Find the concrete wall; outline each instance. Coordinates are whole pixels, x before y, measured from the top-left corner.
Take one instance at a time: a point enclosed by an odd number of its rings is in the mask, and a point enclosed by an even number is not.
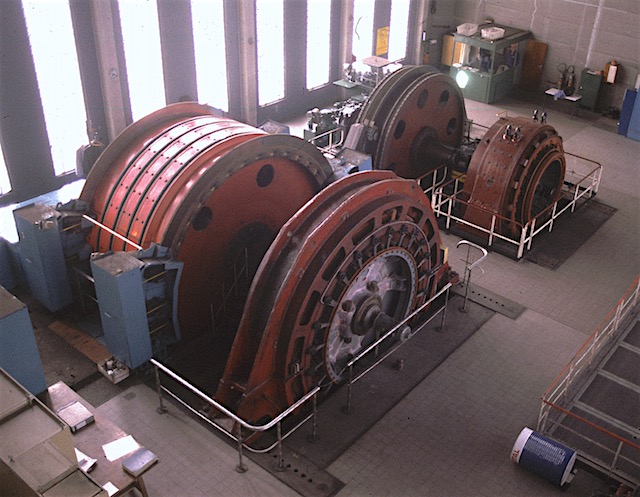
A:
[[[584,67],[594,70],[604,70],[606,63],[615,59],[620,66],[615,85],[604,84],[602,88],[598,107],[603,110],[610,106],[620,106],[625,88],[633,87],[640,68],[640,1],[636,0],[457,0],[455,12],[456,24],[467,22],[481,23],[487,18],[492,18],[495,22],[532,31],[534,38],[549,45],[542,79],[544,83],[557,81],[559,74],[557,68],[558,64],[574,65],[578,76]]]

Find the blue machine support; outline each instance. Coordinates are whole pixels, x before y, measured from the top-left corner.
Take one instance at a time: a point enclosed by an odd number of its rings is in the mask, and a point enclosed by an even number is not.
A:
[[[47,386],[39,352],[36,342],[33,328],[26,305],[19,300],[4,288],[0,286],[0,366],[18,381],[22,385],[35,396],[46,390]]]
[[[132,368],[136,368],[164,350],[166,346],[180,338],[180,333],[177,318],[178,285],[182,270],[182,263],[171,259],[167,248],[152,245],[151,249],[135,252],[120,252],[92,255],[91,266],[106,344],[113,356]]]
[[[19,237],[17,248],[24,275],[33,296],[51,312],[56,312],[73,303],[73,297],[68,270],[68,262],[80,258],[88,259],[90,250],[84,239],[90,224],[81,218],[86,210],[86,203],[78,201],[74,201],[68,204],[54,207],[41,204],[33,204],[17,209],[13,213]]]
[[[59,219],[60,215],[56,210],[49,206],[38,204],[33,204],[14,211],[14,216],[19,236],[18,251],[27,282],[34,297],[51,312],[55,312],[72,303],[72,294],[60,238]]]
[[[8,241],[1,237],[0,238],[0,285],[11,291],[17,284],[17,268],[20,264],[18,255],[15,247]]]

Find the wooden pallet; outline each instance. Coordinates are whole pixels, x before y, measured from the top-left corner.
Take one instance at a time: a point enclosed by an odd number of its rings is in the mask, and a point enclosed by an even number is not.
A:
[[[89,359],[97,364],[101,363],[110,358],[111,356],[106,346],[92,337],[61,321],[55,321],[50,324],[47,327],[63,339],[79,352]]]

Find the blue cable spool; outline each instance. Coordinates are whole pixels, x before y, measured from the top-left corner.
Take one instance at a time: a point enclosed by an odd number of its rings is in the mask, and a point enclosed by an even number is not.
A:
[[[559,486],[563,486],[569,483],[573,477],[573,469],[577,455],[576,451],[536,432],[528,428],[523,428],[512,449],[511,459],[518,464]]]

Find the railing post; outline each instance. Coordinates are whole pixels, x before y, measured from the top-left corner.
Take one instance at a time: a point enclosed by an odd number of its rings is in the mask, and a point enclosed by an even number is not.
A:
[[[573,374],[575,368],[573,362],[572,362],[570,367],[562,394],[563,400],[566,400],[568,394],[568,390],[569,386],[572,382],[572,378]]]
[[[619,441],[618,447],[615,453],[613,460],[609,469],[612,471],[616,468],[618,458],[619,458],[623,445],[623,441]]]
[[[446,313],[449,297],[450,288],[447,288],[445,295],[445,301],[442,312],[442,317],[440,325],[440,326],[436,328],[440,331],[444,330],[445,323]]]
[[[468,299],[468,295],[470,283],[470,271],[466,270],[468,277],[465,279],[467,280],[465,284],[465,292],[464,296],[463,305],[459,307],[459,311],[463,313],[467,313],[468,311],[467,305]]]
[[[432,209],[437,217],[439,217],[439,210],[437,206],[438,203],[439,189],[435,188],[432,195],[431,196],[431,205]]]
[[[622,308],[622,302],[618,304],[614,317],[613,331],[612,335],[616,332],[619,326]]]
[[[282,447],[282,438],[281,423],[280,421],[276,424],[277,442],[277,455],[278,461],[274,469],[279,472],[282,472],[286,470],[286,467],[284,463],[284,459]]]
[[[349,366],[349,380],[347,384],[347,404],[342,407],[342,411],[347,414],[350,414],[352,411],[351,401],[352,391],[353,369],[353,364]]]
[[[237,466],[236,464],[235,470],[239,473],[243,473],[247,472],[248,468],[243,461],[243,447],[242,428],[241,424],[236,422],[237,430],[237,437],[238,449],[239,461]]]
[[[551,218],[549,225],[549,232],[553,231],[552,230],[554,221],[556,217],[556,213],[558,202],[556,201],[553,205],[552,213]]]
[[[546,414],[546,405],[544,401],[542,401],[542,403],[538,420],[537,426],[536,430],[541,433],[545,432],[544,431]]]
[[[470,283],[471,273],[474,267],[484,260],[488,254],[486,249],[480,246],[466,240],[460,240],[456,246],[464,245],[468,246],[465,264],[465,276],[464,280],[465,288],[464,302],[462,307],[458,309],[464,313],[468,312],[467,306],[468,298],[468,294]],[[470,264],[470,254],[471,246],[481,251],[483,255]],[[447,288],[447,296],[449,290]]]
[[[592,179],[592,196],[594,196],[597,192],[599,188],[600,180],[601,182],[602,167],[600,167],[594,175]]]
[[[519,244],[518,243],[517,259],[523,258],[522,257],[524,252],[524,248],[525,242],[527,235],[527,229],[529,225],[527,224],[525,225],[524,225],[521,232]],[[492,228],[493,230],[493,225]]]
[[[590,370],[591,366],[591,365],[595,357],[597,346],[600,340],[600,336],[601,330],[598,330],[593,336],[593,340],[590,346],[590,356],[588,362],[588,366]]]
[[[158,395],[159,401],[159,406],[156,410],[159,414],[163,414],[167,412],[167,411],[163,404],[162,390],[161,386],[159,369],[157,365],[154,364],[155,377],[156,389]]]
[[[488,242],[488,246],[492,246],[496,221],[496,219],[497,219],[495,214],[493,214],[492,217],[490,229]]]
[[[535,229],[537,218],[534,218],[531,222],[530,232],[528,238],[527,246],[527,250],[531,250],[532,241],[535,234]],[[554,204],[554,210],[555,208],[555,204]]]
[[[312,430],[311,434],[306,439],[311,443],[317,442],[317,393],[313,395],[312,406],[313,413],[312,418]]]
[[[447,213],[446,230],[450,229],[451,221],[452,206],[453,202],[454,196],[450,196],[448,199]],[[456,180],[456,184],[455,188],[457,188],[457,178]]]

